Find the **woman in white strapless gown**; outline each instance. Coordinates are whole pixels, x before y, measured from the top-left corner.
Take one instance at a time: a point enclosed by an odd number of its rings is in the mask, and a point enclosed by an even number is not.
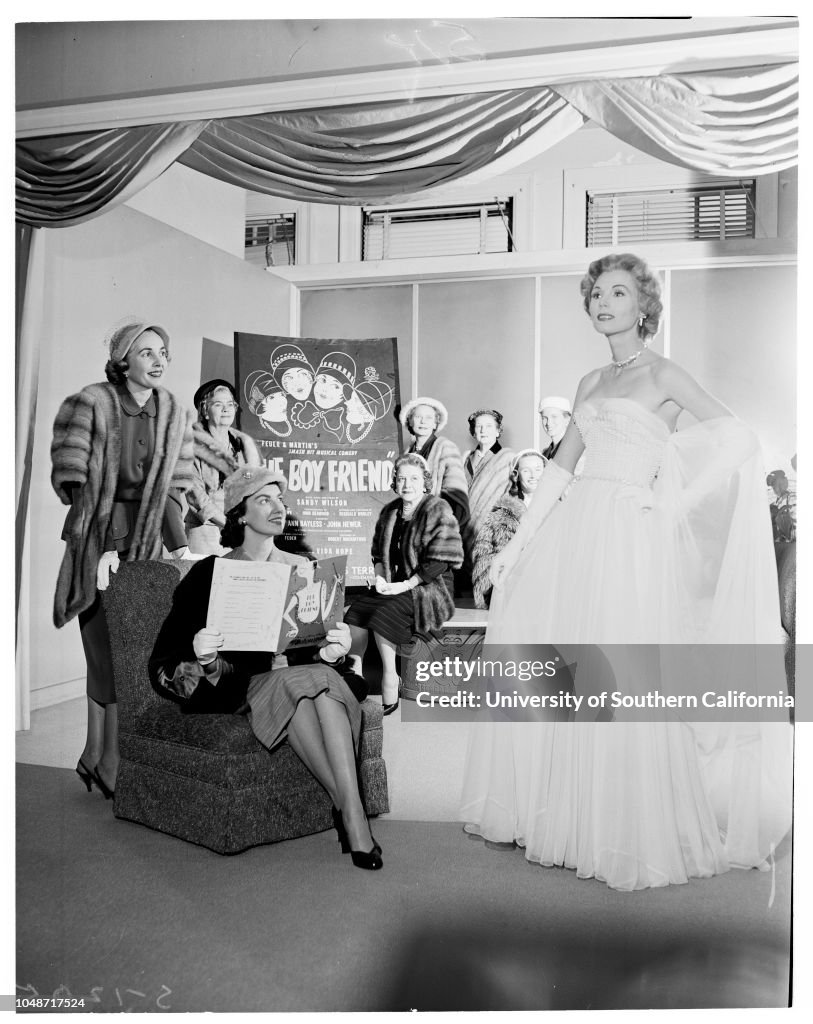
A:
[[[759,447],[753,435],[683,370],[645,347],[658,328],[662,310],[659,282],[640,258],[625,254],[594,262],[582,283],[585,307],[596,330],[608,337],[613,362],[587,375],[579,384],[572,422],[553,462],[549,464],[516,536],[492,564],[494,591],[485,643],[597,644],[608,655],[620,690],[637,644],[773,644],[782,665],[776,574]],[[530,861],[575,868],[580,877],[596,877],[623,891],[686,881],[738,867],[762,867],[791,825],[792,729],[785,723],[698,723],[675,718],[659,721],[492,722],[473,725],[467,753],[461,811],[467,830],[494,841],[519,843]],[[675,422],[685,408],[699,423],[675,434]],[[574,481],[571,472],[586,448],[584,473]]]

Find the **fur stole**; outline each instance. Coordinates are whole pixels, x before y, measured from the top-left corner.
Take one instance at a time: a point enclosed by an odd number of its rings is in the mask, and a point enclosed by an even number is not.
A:
[[[465,551],[469,553],[473,540],[469,524],[469,505],[468,486],[462,456],[457,446],[448,438],[436,435],[426,460],[431,477],[431,494],[444,498],[448,502],[459,525]],[[411,450],[416,450],[414,443]]]
[[[121,405],[115,387],[107,382],[89,385],[63,402],[55,420],[51,449],[52,485],[63,503],[71,506],[61,533],[67,545],[58,576],[54,604],[54,622],[58,628],[91,605],[96,595],[96,571],[100,557],[106,549],[109,524],[118,481],[121,447]],[[128,560],[160,557],[164,508],[170,489],[186,492],[192,485],[192,413],[186,411],[169,391],[156,388],[155,452],[144,486]]]
[[[458,524],[447,502],[432,495],[425,495],[405,529],[402,540],[407,579],[428,562],[439,561],[448,563],[451,568],[459,569],[463,562],[463,548]],[[422,583],[411,591],[417,634],[428,635],[437,629],[454,614],[453,588],[451,572],[447,572],[428,583]],[[397,499],[383,508],[376,526],[372,549],[373,563],[382,562],[387,580],[391,580],[390,545],[401,501]]]
[[[237,440],[237,453],[219,443],[199,421],[193,425],[195,479],[187,495],[188,510],[186,519],[187,529],[207,523],[213,516],[222,515],[222,487],[224,479],[243,465],[259,466],[262,461],[254,440],[249,435],[229,427],[229,435]],[[213,496],[218,495],[217,501]]]
[[[248,434],[233,428],[229,428],[230,437],[237,439],[242,450],[242,462],[239,455],[235,457],[231,450],[222,446],[199,421],[193,424],[194,458],[214,468],[225,477],[236,471],[242,465],[252,465],[257,466],[261,464],[261,458],[255,442]]]
[[[508,489],[510,472],[514,454],[511,449],[502,448],[496,453],[491,453],[478,463],[477,468],[469,485],[469,503],[471,522],[471,531],[475,540],[480,527],[497,501]]]
[[[489,605],[492,587],[489,575],[492,560],[496,554],[504,548],[514,535],[527,508],[524,502],[519,498],[507,494],[499,499],[485,518],[477,534],[474,546],[472,583],[476,608],[485,608]]]

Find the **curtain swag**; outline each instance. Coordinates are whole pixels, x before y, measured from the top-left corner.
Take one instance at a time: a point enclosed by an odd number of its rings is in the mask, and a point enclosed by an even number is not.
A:
[[[740,177],[770,173],[792,166],[797,161],[798,65],[790,64],[694,74],[582,82],[527,90],[369,104],[127,128],[22,141],[17,144],[17,220],[26,225],[57,227],[80,223],[131,197],[176,162],[244,189],[302,201],[352,205],[393,201],[455,181],[509,159],[514,164],[531,159],[592,120],[620,139],[661,160],[717,175]]]

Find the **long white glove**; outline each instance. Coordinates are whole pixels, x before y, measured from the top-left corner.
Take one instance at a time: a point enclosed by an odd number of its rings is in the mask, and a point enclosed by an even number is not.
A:
[[[97,590],[102,591],[107,589],[110,583],[110,572],[116,573],[120,563],[118,551],[105,551],[100,558],[97,568]]]
[[[514,536],[504,548],[493,557],[489,574],[493,587],[500,587],[516,564],[525,546],[547,517],[573,478],[573,474],[561,468],[554,462],[549,462],[544,469],[541,480],[524,515]]]
[[[330,664],[334,663],[347,655],[351,647],[351,635],[349,626],[343,622],[337,622],[333,628],[326,632],[326,644],[319,649],[319,655],[320,659]]]

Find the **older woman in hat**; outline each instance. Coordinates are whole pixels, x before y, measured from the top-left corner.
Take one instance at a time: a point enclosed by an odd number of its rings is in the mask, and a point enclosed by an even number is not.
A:
[[[505,492],[508,486],[514,453],[511,449],[502,447],[499,439],[502,433],[503,416],[497,409],[478,409],[468,416],[469,432],[476,442],[475,446],[467,455],[464,464],[469,492],[470,530],[472,537],[476,539],[479,530],[494,504]]]
[[[54,603],[54,622],[58,628],[77,616],[87,664],[87,731],[85,743],[76,770],[89,792],[94,782],[108,799],[113,795],[119,760],[116,699],[108,631],[100,596],[122,560],[160,558],[163,546],[178,558],[188,554],[180,496],[192,483],[192,417],[161,384],[169,361],[169,336],[162,326],[131,318],[115,326],[106,337],[110,357],[105,367],[107,382],[92,384],[64,400],[55,419],[51,450],[53,486],[63,503],[70,506],[63,531],[66,549],[58,577]]]
[[[223,483],[226,477],[244,465],[260,466],[261,458],[253,439],[236,427],[239,407],[235,390],[227,380],[215,379],[202,384],[193,397],[199,417],[193,427],[194,439],[194,481],[187,495],[188,510],[185,523],[190,551],[196,554],[223,554],[219,534],[225,523]]]
[[[464,542],[469,534],[469,504],[468,487],[462,458],[459,448],[448,438],[439,436],[448,421],[448,414],[444,405],[436,399],[429,397],[418,397],[407,403],[401,410],[400,421],[414,438],[408,452],[418,454],[425,460],[430,477],[429,492],[434,495],[442,497],[446,500],[459,524]]]
[[[400,456],[395,462],[392,486],[398,497],[382,509],[376,526],[372,544],[372,557],[375,574],[375,588],[353,602],[345,617],[353,637],[352,654],[359,672],[370,630],[374,636],[383,663],[382,700],[385,715],[390,715],[399,705],[399,681],[396,669],[397,646],[409,641],[415,632],[426,634],[435,630],[454,613],[452,571],[463,564],[463,549],[458,525],[446,501],[430,493],[431,475],[424,460],[414,452]]]
[[[528,447],[513,456],[510,465],[508,492],[498,499],[484,519],[476,535],[473,554],[473,572],[472,577],[473,593],[476,607],[485,608],[489,606],[493,586],[489,577],[492,562],[496,554],[504,548],[514,535],[537,487],[547,461],[540,451]]]
[[[334,820],[343,852],[350,852],[355,866],[373,871],[382,867],[381,850],[372,837],[357,786],[356,755],[361,725],[360,704],[333,666],[343,659],[350,647],[349,627],[341,623],[329,631],[314,663],[289,665],[286,656],[265,652],[227,651],[217,624],[206,625],[215,556],[198,561],[176,588],[171,609],[157,639],[148,667],[153,685],[161,695],[181,702],[193,713],[236,713],[247,708],[251,727],[260,742],[270,749],[287,739],[290,746],[326,790],[334,805]],[[287,510],[282,500],[287,484],[283,474],[264,468],[244,467],[228,477],[224,483],[226,518],[221,541],[232,550],[224,558],[247,561],[268,561],[306,568],[307,559],[279,550],[274,540],[283,532]]]

